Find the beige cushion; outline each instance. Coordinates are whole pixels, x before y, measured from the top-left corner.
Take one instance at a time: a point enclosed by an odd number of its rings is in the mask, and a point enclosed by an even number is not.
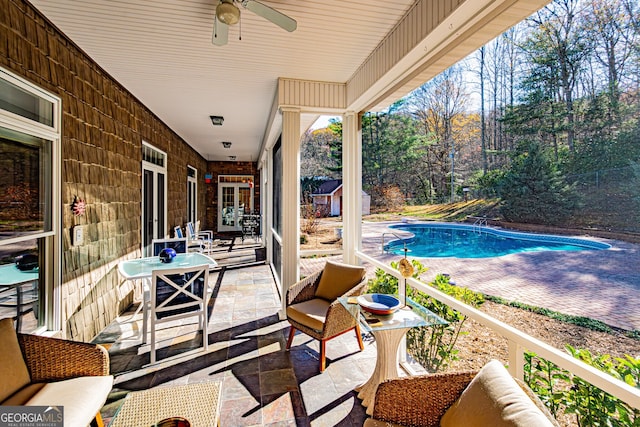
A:
[[[326,318],[326,316],[330,303],[323,299],[315,298],[310,300],[288,306],[286,312],[288,318],[303,325],[320,332],[322,331]]]
[[[3,378],[0,382],[0,403],[31,382],[29,373],[18,342],[16,333],[14,329],[13,322],[11,318],[0,319],[0,378]]]
[[[316,297],[323,298],[331,302],[344,294],[362,281],[365,275],[365,269],[359,266],[355,266],[328,261],[323,270],[316,292]]]
[[[463,392],[459,398],[446,412],[441,420],[441,427],[473,427],[532,426],[541,427],[553,425],[521,389],[502,364],[496,360],[492,360],[484,366]]]
[[[50,383],[46,384],[35,396],[28,401],[25,405],[38,406],[64,406],[64,427],[70,427],[85,426],[89,425],[106,401],[113,384],[113,376],[88,376]]]

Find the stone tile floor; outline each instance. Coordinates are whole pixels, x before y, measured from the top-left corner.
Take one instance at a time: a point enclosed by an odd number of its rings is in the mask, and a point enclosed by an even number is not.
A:
[[[322,375],[318,369],[318,343],[305,335],[297,334],[291,352],[284,351],[289,324],[277,318],[280,298],[268,266],[260,265],[213,274],[215,289],[210,305],[209,351],[192,352],[201,342],[193,324],[166,330],[162,335],[166,340],[159,354],[161,362],[149,367],[149,346],[140,344],[141,316],[132,317],[133,312],[126,313],[110,325],[96,340],[109,348],[115,383],[110,399],[103,409],[103,417],[108,422],[128,392],[152,387],[215,380],[223,380],[221,426],[353,426],[361,426],[366,415],[353,389],[368,379],[375,365],[375,345],[370,336],[365,337],[365,350],[359,353],[356,338],[348,333],[328,342],[328,367]],[[606,251],[528,253],[490,259],[429,258],[421,261],[430,268],[424,279],[428,280],[437,273],[449,273],[458,284],[493,295],[570,314],[591,317],[625,329],[640,329],[640,246],[618,241],[605,241],[613,246]],[[386,264],[400,257],[381,253],[381,242],[388,223],[363,223],[363,251]],[[329,258],[303,259],[300,266],[303,276],[320,269],[327,259],[342,260],[341,255]],[[369,274],[373,275],[374,268],[368,265]]]
[[[102,412],[105,422],[109,421],[128,392],[162,386],[214,380],[222,380],[223,386],[220,426],[361,426],[367,415],[353,389],[367,380],[375,364],[375,348],[370,337],[365,337],[365,350],[360,353],[355,335],[348,333],[329,341],[327,346],[328,366],[324,373],[319,373],[318,342],[305,335],[297,334],[290,352],[284,351],[289,323],[278,320],[279,298],[269,267],[261,265],[212,274],[215,287],[210,303],[209,351],[195,350],[201,342],[195,323],[188,320],[167,329],[158,336],[162,341],[157,365],[149,366],[149,346],[140,343],[141,314],[132,317],[134,307],[115,321],[94,340],[108,347],[111,359],[111,370],[115,377],[114,389]]]

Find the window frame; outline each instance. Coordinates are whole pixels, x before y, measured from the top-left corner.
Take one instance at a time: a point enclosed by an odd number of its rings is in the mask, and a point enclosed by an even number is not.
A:
[[[198,217],[198,205],[197,201],[198,191],[198,170],[194,167],[190,165],[187,165],[187,221],[195,223]],[[191,194],[191,188],[193,185],[193,194]]]
[[[51,154],[50,177],[45,177],[51,179],[50,212],[51,230],[38,233],[0,240],[0,245],[4,245],[36,239],[42,239],[44,250],[46,254],[44,262],[44,299],[41,303],[45,305],[43,325],[32,333],[54,333],[61,330],[61,293],[62,263],[61,242],[62,218],[61,177],[62,165],[61,132],[62,102],[60,98],[48,92],[25,79],[5,69],[0,66],[0,78],[35,96],[53,103],[53,116],[52,127],[0,108],[0,127],[44,139],[51,142]]]

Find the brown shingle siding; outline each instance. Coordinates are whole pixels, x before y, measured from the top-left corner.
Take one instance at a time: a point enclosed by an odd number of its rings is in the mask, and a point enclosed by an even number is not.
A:
[[[0,65],[61,98],[62,102],[62,213],[63,278],[62,289],[63,335],[76,340],[89,341],[132,300],[132,292],[122,293],[122,279],[115,268],[120,260],[140,255],[141,223],[141,158],[143,140],[168,153],[167,167],[168,192],[167,227],[182,223],[186,215],[186,164],[198,169],[199,184],[202,191],[208,163],[131,94],[112,78],[25,0],[0,0]],[[85,244],[71,247],[69,231],[75,225],[85,226]],[[69,205],[76,195],[87,202],[86,213],[79,217],[72,216]],[[205,222],[204,190],[199,201],[201,221]]]

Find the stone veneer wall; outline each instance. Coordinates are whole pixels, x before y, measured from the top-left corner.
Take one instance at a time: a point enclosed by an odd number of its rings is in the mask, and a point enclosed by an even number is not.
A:
[[[186,190],[187,164],[198,169],[200,220],[205,223],[205,203],[204,178],[207,162],[130,93],[109,75],[25,0],[0,0],[0,65],[62,99],[62,189],[63,213],[62,236],[63,256],[61,294],[63,336],[74,340],[89,341],[133,301],[131,285],[123,282],[117,271],[118,261],[140,256],[141,234],[141,165],[143,140],[166,152],[168,156],[167,174],[168,192],[167,232],[175,225],[184,223],[186,215]],[[84,245],[71,246],[69,231],[75,225],[84,225]],[[86,214],[75,218],[69,209],[75,195],[87,202]]]
[[[208,169],[207,173],[212,174],[212,179],[210,184],[206,184],[206,222],[208,225],[208,229],[217,230],[218,210],[218,175],[253,175],[254,189],[254,211],[260,212],[260,187],[259,172],[257,169],[257,163],[253,162],[231,162],[213,161],[208,163]]]

